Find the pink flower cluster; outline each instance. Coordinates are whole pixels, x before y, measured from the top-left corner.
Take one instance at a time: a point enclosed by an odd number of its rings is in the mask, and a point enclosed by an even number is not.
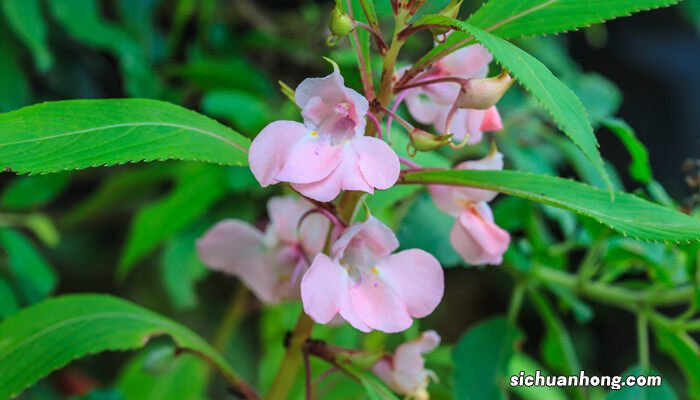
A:
[[[374,189],[388,189],[396,183],[400,170],[400,163],[394,151],[382,140],[364,135],[369,104],[367,100],[357,92],[344,86],[344,81],[335,65],[334,73],[322,78],[307,78],[295,90],[295,100],[301,111],[304,123],[289,121],[275,121],[265,127],[254,140],[249,150],[249,161],[252,172],[263,187],[280,182],[290,182],[293,188],[303,195],[318,201],[331,201],[343,190],[353,190],[373,193]]]
[[[501,264],[502,256],[507,249],[510,242],[510,235],[495,224],[493,214],[488,203],[496,197],[496,192],[480,189],[465,187],[441,185],[430,185],[429,189],[437,207],[444,212],[457,218],[451,232],[450,239],[451,244],[468,264]],[[499,170],[503,168],[503,154],[493,150],[487,157],[481,160],[464,162],[454,167],[458,169]]]
[[[414,318],[421,318],[433,313],[444,293],[444,272],[435,257],[419,249],[397,251],[399,244],[392,230],[373,217],[345,226],[329,209],[295,197],[278,197],[270,200],[268,207],[270,222],[264,233],[241,221],[225,220],[212,227],[196,244],[201,257],[211,269],[238,276],[265,304],[301,298],[305,312],[317,322],[324,324],[340,317],[361,331],[399,332],[410,327]],[[319,202],[330,202],[344,189],[372,193],[377,189],[388,189],[396,183],[400,170],[399,157],[382,139],[364,135],[369,104],[362,95],[347,87],[335,64],[334,72],[325,77],[305,79],[295,90],[295,99],[304,122],[276,121],[266,126],[253,141],[249,154],[250,168],[262,187],[286,181],[302,195]],[[494,106],[483,109],[458,108],[463,104],[474,104],[473,99],[488,99],[477,104],[492,104],[488,96],[479,96],[477,85],[494,83],[472,80],[486,75],[492,57],[482,46],[469,46],[444,58],[418,78],[418,82],[451,77],[467,83],[463,85],[447,80],[414,87],[405,92],[408,108],[415,119],[440,129],[452,120],[448,129],[460,139],[468,134],[470,143],[480,140],[482,131],[502,129],[500,117]],[[431,185],[429,189],[439,209],[457,218],[449,240],[466,262],[474,264],[499,264],[509,243],[509,235],[495,224],[488,203],[497,193],[472,188]],[[378,363],[376,369],[396,392],[420,398],[427,384],[420,354],[438,345],[439,337],[429,331],[418,341],[408,343],[399,348],[393,358]],[[499,169],[503,167],[502,154],[493,151],[486,159],[461,163],[456,168]],[[330,241],[328,254],[321,253],[328,236]],[[470,92],[465,91],[469,82],[476,82]],[[329,234],[329,219],[335,227]]]
[[[373,366],[372,371],[394,391],[409,398],[417,400],[429,400],[429,395],[427,389],[430,379],[435,379],[435,375],[429,370],[425,370],[425,361],[422,354],[430,352],[437,348],[440,342],[440,336],[434,331],[426,331],[418,338],[404,343],[397,347],[393,354],[383,357]]]
[[[423,124],[430,125],[443,134],[453,134],[455,139],[460,142],[468,136],[467,143],[472,144],[480,142],[484,131],[497,131],[503,128],[500,115],[494,105],[484,110],[478,109],[461,108],[454,110],[454,114],[450,116],[451,111],[460,94],[460,84],[449,81],[428,84],[407,90],[405,94],[405,100],[409,111],[412,117]],[[488,67],[493,57],[482,45],[471,45],[458,50],[441,59],[419,77],[418,82],[439,80],[443,78],[459,78],[466,81],[476,78],[484,78],[488,72]]]

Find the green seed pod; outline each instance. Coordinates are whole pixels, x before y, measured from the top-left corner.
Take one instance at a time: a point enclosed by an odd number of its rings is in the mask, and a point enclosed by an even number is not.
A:
[[[415,150],[425,152],[437,150],[443,146],[449,144],[451,141],[452,134],[446,135],[435,135],[420,129],[414,129],[410,134],[410,144]]]

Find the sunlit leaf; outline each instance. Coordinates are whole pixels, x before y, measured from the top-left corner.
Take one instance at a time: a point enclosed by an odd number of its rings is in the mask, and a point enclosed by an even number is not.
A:
[[[208,362],[232,382],[240,382],[238,378],[224,359],[200,337],[182,325],[127,301],[106,295],[84,294],[64,296],[51,299],[25,309],[5,319],[0,326],[0,398],[9,398],[19,395],[22,391],[53,371],[66,365],[73,360],[89,355],[105,351],[122,351],[141,348],[154,336],[166,335],[172,338],[178,348],[194,353]]]
[[[43,103],[0,115],[0,150],[3,154],[2,165],[20,173],[46,173],[97,166],[105,166],[130,162],[175,159],[202,161],[232,165],[246,165],[249,140],[232,130],[200,114],[166,102],[141,99],[114,99],[110,100],[78,100]]]
[[[493,190],[561,208],[589,217],[623,234],[640,240],[668,242],[687,242],[700,240],[700,219],[691,217],[675,210],[652,203],[631,194],[617,192],[613,201],[608,192],[576,181],[561,178],[514,171],[439,170],[409,171],[401,179],[406,183],[436,183],[471,186]]]

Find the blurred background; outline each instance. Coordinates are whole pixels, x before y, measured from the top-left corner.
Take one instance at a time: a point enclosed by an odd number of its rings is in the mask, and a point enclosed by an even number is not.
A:
[[[111,292],[179,320],[216,344],[248,380],[267,386],[282,352],[283,333],[293,325],[299,305],[289,304],[264,311],[234,278],[209,274],[198,260],[192,244],[210,225],[223,218],[238,218],[265,227],[264,200],[280,188],[262,191],[247,170],[177,162],[129,165],[32,177],[0,173],[0,318],[51,295],[78,292]],[[333,1],[167,0],[3,0],[0,21],[0,113],[35,103],[67,99],[141,97],[166,100],[209,115],[252,138],[268,122],[278,119],[298,119],[297,110],[278,90],[278,79],[293,87],[306,77],[326,75],[331,67],[320,58],[326,55],[339,63],[349,85],[360,89],[355,57],[346,39],[333,48],[326,47],[327,20]],[[517,44],[541,60],[579,95],[588,111],[618,187],[689,210],[696,207],[700,128],[700,0],[689,0],[676,7],[648,12],[563,35],[517,40]],[[447,292],[442,305],[421,327],[436,329],[448,345],[477,321],[506,311],[513,286],[513,274],[499,267],[462,269],[459,258],[444,240],[453,222],[437,212],[423,192],[395,204],[377,206],[376,213],[396,230],[404,247],[422,247],[436,254],[447,268]],[[71,364],[26,393],[26,399],[78,398],[137,398],[155,387],[154,378],[165,370],[172,380],[187,379],[185,398],[228,398],[223,382],[207,386],[209,371],[192,358],[173,373],[167,341],[159,341],[139,354],[104,354]],[[496,217],[516,238],[505,267],[517,271],[525,264],[543,263],[574,271],[600,229],[570,214],[512,199],[496,202]],[[592,184],[600,184],[534,101],[519,90],[510,90],[501,107],[506,129],[495,136],[509,168],[574,177]],[[570,336],[581,363],[590,374],[617,375],[636,360],[635,319],[626,312],[583,302],[554,291],[551,300]],[[630,275],[632,281],[650,278],[669,285],[688,281],[684,269],[692,259],[681,246],[641,245],[631,250],[627,241],[612,242],[600,257],[611,279]],[[519,321],[526,334],[523,351],[556,370],[556,363],[542,354],[541,341],[549,332],[538,316],[542,310],[526,303]],[[620,137],[631,130],[647,148],[654,178],[628,169],[634,158]],[[345,344],[392,348],[403,336],[369,335],[363,339],[350,329],[327,334]],[[684,374],[667,355],[652,351],[653,363],[686,399]],[[405,65],[416,59],[433,45],[428,33],[414,37],[399,58]],[[488,142],[460,154],[440,154],[445,163],[485,153]],[[465,19],[481,2],[465,0],[461,16]],[[429,0],[425,12],[441,10],[449,1]],[[438,353],[433,361],[439,372],[450,353]],[[390,15],[388,1],[375,2],[380,15]]]

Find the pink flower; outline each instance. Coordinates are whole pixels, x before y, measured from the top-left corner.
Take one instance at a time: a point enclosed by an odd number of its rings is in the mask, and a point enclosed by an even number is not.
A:
[[[313,255],[322,251],[329,224],[328,220],[321,215],[313,214],[305,218],[297,232],[298,225],[303,215],[314,207],[307,200],[290,197],[273,197],[268,203],[268,213],[271,220],[264,233],[244,222],[231,219],[221,221],[208,230],[197,242],[197,250],[203,262],[213,270],[227,273],[238,277],[262,302],[270,304],[278,303],[282,300],[299,298],[299,278],[308,266],[306,255]]]
[[[467,263],[475,265],[487,264],[496,265],[502,263],[502,256],[509,246],[510,240],[510,235],[495,224],[492,211],[487,203],[495,198],[497,193],[493,191],[459,186],[435,185],[430,185],[429,189],[437,208],[457,218],[451,232],[450,239],[451,244]],[[457,169],[497,170],[503,169],[503,154],[493,150],[487,157],[481,160],[464,162],[456,166]]]
[[[326,77],[305,79],[295,90],[295,100],[301,108],[304,124],[291,121],[275,121],[266,126],[250,145],[249,161],[252,172],[263,187],[280,182],[290,182],[295,189],[304,195],[319,201],[331,201],[343,190],[355,190],[373,193],[374,189],[388,189],[397,181],[400,170],[399,160],[394,151],[382,140],[364,135],[367,114],[369,106],[367,100],[357,92],[344,86],[344,81],[336,67],[335,71]]]
[[[397,347],[393,355],[382,358],[372,368],[373,372],[391,389],[397,393],[418,400],[429,400],[427,389],[430,379],[435,377],[431,371],[425,369],[423,354],[434,350],[440,344],[440,336],[434,331],[426,331],[418,338],[404,343]]]
[[[495,106],[489,108],[485,110],[469,109],[457,109],[453,117],[448,132],[444,130],[450,110],[460,93],[460,84],[453,82],[441,82],[418,87],[409,90],[406,96],[406,101],[409,112],[417,121],[427,125],[433,125],[436,130],[443,134],[452,133],[457,141],[461,141],[469,134],[468,144],[478,143],[482,138],[484,131],[497,131],[503,128],[500,116]],[[454,77],[463,79],[484,78],[488,72],[488,66],[493,57],[482,45],[471,45],[458,50],[452,53],[435,63],[420,80],[430,80],[447,77]]]
[[[330,257],[319,253],[302,279],[301,296],[305,312],[318,323],[326,324],[338,314],[356,328],[365,332],[375,329],[387,332],[403,331],[412,325],[412,317],[419,318],[429,315],[439,305],[444,289],[444,280],[442,268],[433,256],[421,250],[412,249],[390,254],[400,246],[394,233],[373,216],[366,221],[352,225],[332,244]]]

